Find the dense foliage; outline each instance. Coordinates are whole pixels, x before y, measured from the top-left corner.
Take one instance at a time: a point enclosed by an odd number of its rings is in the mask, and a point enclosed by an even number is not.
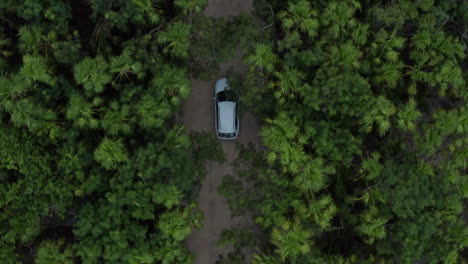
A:
[[[192,29],[185,15],[199,13],[204,6],[205,1],[157,1],[153,0],[27,1],[5,0],[0,5],[0,263],[23,263],[191,263],[192,256],[182,243],[194,227],[198,227],[201,215],[193,201],[200,178],[204,174],[203,160],[220,155],[212,140],[203,135],[189,135],[174,118],[191,89],[186,67]]]
[[[222,151],[208,134],[187,134],[176,115],[190,92],[190,77],[210,79],[217,77],[220,63],[227,62],[241,47],[249,70],[246,76],[231,76],[231,85],[242,97],[242,110],[253,110],[262,123],[261,135],[266,151],[258,152],[251,146],[239,146],[239,157],[233,165],[238,176],[226,176],[219,190],[228,200],[233,216],[254,216],[257,227],[225,230],[219,239],[218,246],[232,245],[233,251],[220,259],[218,263],[290,264],[335,263],[462,263],[468,236],[466,218],[468,141],[468,75],[467,48],[468,2],[455,0],[333,1],[289,0],[255,0],[256,15],[243,14],[229,19],[209,18],[199,14],[208,2],[203,0],[2,0],[0,4],[0,263],[72,264],[123,263],[127,264],[174,263],[191,263],[194,258],[184,245],[184,240],[200,223],[202,216],[195,201],[206,159],[224,162]]]
[[[248,75],[238,88],[244,102],[263,119],[261,135],[267,151],[259,154],[248,148],[241,148],[241,158],[235,163],[242,180],[227,176],[220,190],[227,198],[234,214],[254,213],[256,223],[262,228],[265,238],[258,241],[259,252],[253,258],[254,264],[294,263],[462,263],[461,250],[468,244],[466,222],[462,216],[468,192],[467,174],[468,112],[466,101],[468,97],[467,42],[468,6],[467,1],[319,1],[293,0],[289,1],[257,1],[257,11],[271,37],[252,44],[245,58],[250,68]]]

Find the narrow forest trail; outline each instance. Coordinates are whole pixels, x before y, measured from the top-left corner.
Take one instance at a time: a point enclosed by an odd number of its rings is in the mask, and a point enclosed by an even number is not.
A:
[[[230,248],[219,248],[215,245],[223,229],[248,226],[252,225],[251,219],[247,217],[238,217],[232,218],[226,201],[218,192],[218,187],[221,183],[224,175],[234,173],[230,165],[237,157],[235,146],[235,141],[220,141],[227,159],[226,164],[219,164],[212,162],[206,163],[207,174],[202,184],[198,199],[199,205],[204,214],[203,228],[192,233],[186,240],[186,244],[195,256],[194,264],[214,264],[220,255],[228,252]],[[206,131],[214,133],[214,118],[213,107],[214,84],[215,80],[210,81],[194,80],[192,82],[192,89],[191,94],[184,104],[183,121],[187,131]],[[203,13],[208,16],[221,17],[226,17],[240,14],[242,12],[249,12],[253,9],[252,4],[253,0],[208,0],[208,6]],[[259,148],[260,144],[258,121],[251,114],[247,113],[242,117],[240,127],[240,134],[237,141],[247,145],[250,141]],[[247,72],[247,66],[242,63],[240,54],[229,63],[221,66],[222,70],[220,76],[229,68],[238,73],[243,73]]]

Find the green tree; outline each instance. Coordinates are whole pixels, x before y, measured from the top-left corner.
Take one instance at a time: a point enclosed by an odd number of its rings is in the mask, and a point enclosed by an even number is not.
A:
[[[0,68],[1,70],[5,70],[6,69],[8,64],[6,59],[12,55],[13,55],[13,52],[10,50],[11,48],[12,43],[11,39],[7,38],[2,32],[2,30],[0,27]]]
[[[317,18],[318,14],[318,10],[311,8],[309,1],[300,1],[296,3],[290,1],[287,11],[283,11],[279,13],[279,18],[281,21],[281,25],[285,31],[294,30],[298,30],[305,33],[310,37],[315,37],[317,33],[317,29],[319,26],[319,22]]]
[[[204,8],[207,4],[207,0],[175,0],[174,3],[175,5],[183,10],[183,14],[187,15],[191,18],[192,17],[194,13],[200,13]]]
[[[193,229],[198,227],[201,215],[191,203],[204,172],[203,161],[216,145],[191,136],[179,125],[174,122],[174,115],[190,92],[190,80],[184,65],[188,64],[187,53],[191,42],[192,28],[183,20],[186,11],[195,16],[202,6],[187,1],[176,7],[172,1],[138,0],[90,0],[84,6],[65,1],[8,0],[0,2],[0,209],[0,263],[32,262],[39,263],[190,263],[193,258],[182,241]]]
[[[95,115],[97,111],[96,107],[91,103],[87,102],[85,98],[78,92],[73,92],[70,96],[70,100],[65,113],[66,118],[74,122],[72,123],[79,128],[96,128],[99,124],[97,119],[96,119]]]
[[[131,108],[127,105],[122,105],[121,107],[117,101],[110,102],[109,108],[105,112],[101,121],[101,127],[106,131],[108,135],[118,135],[119,133],[126,134],[130,134],[132,130],[132,126],[130,125],[131,119]]]
[[[83,85],[84,89],[87,94],[97,93],[101,93],[105,90],[105,85],[112,81],[112,77],[109,71],[109,66],[103,57],[99,56],[94,59],[87,57],[74,67],[74,75],[75,81],[79,84]]]
[[[255,52],[247,57],[246,61],[250,63],[252,65],[258,68],[261,73],[266,72],[266,73],[270,72],[274,69],[275,65],[278,60],[277,56],[274,54],[272,48],[266,44],[258,44],[255,48]]]
[[[163,31],[159,33],[157,40],[159,44],[163,45],[163,49],[164,53],[177,57],[184,58],[188,57],[188,49],[190,44],[189,39],[189,34],[191,29],[190,25],[185,24],[181,22],[175,22],[177,23],[172,23]]]
[[[46,63],[45,58],[39,56],[35,56],[25,55],[23,58],[23,66],[20,71],[21,76],[26,80],[31,83],[35,81],[42,82],[48,84],[53,84],[53,79],[49,73],[47,67]]]
[[[351,1],[270,1],[272,14],[278,14],[271,29],[273,33],[271,38],[252,43],[245,56],[250,69],[238,90],[245,104],[262,119],[261,135],[266,149],[262,154],[243,150],[236,164],[241,180],[226,177],[220,189],[235,213],[251,213],[266,235],[258,239],[265,244],[253,258],[254,263],[432,263],[456,263],[461,261],[460,253],[464,243],[460,236],[453,234],[467,232],[460,222],[465,189],[466,151],[461,150],[466,142],[465,126],[466,77],[463,73],[466,49],[460,46],[466,15],[458,14],[466,5],[452,1],[445,3],[430,1],[395,1],[388,4]],[[298,232],[288,232],[284,224],[295,225]]]
[[[282,260],[290,259],[293,262],[295,262],[296,258],[301,255],[305,255],[310,253],[310,240],[311,235],[310,231],[302,229],[298,223],[283,222],[281,229],[274,229],[272,232],[272,242],[277,246],[276,250]]]
[[[63,239],[58,241],[42,241],[37,252],[35,260],[35,264],[74,264],[73,257],[74,255],[72,250],[69,248],[62,249],[64,243]]]
[[[94,159],[106,169],[109,170],[116,169],[119,163],[127,162],[128,158],[128,155],[124,145],[121,139],[114,140],[106,137],[101,142],[94,152]]]

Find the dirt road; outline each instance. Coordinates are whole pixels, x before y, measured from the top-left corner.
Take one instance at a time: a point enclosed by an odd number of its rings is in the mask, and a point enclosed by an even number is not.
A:
[[[203,13],[207,16],[218,17],[225,17],[238,15],[242,12],[249,12],[253,10],[253,0],[208,0],[208,5]]]
[[[227,174],[233,174],[232,168],[229,164],[238,156],[235,150],[235,142],[229,141],[221,141],[222,146],[227,158],[227,163],[220,165],[213,162],[207,163],[207,174],[202,184],[198,199],[200,209],[204,212],[203,228],[193,233],[186,241],[187,246],[195,255],[195,264],[214,264],[220,254],[224,254],[229,251],[229,248],[217,248],[216,243],[223,229],[234,227],[252,226],[251,219],[244,217],[240,217],[232,218],[226,200],[218,193],[217,188],[222,181],[222,177]],[[212,98],[214,94],[214,80],[210,81],[192,80],[192,91],[190,96],[184,104],[183,119],[186,129],[193,131],[205,131],[214,132],[214,122],[213,103]],[[206,16],[225,17],[251,11],[252,7],[252,0],[208,0],[208,6],[205,11]],[[259,126],[257,121],[251,114],[247,113],[242,117],[240,127],[240,135],[237,141],[246,144],[251,142],[260,147],[260,139],[258,135]],[[241,73],[247,70],[246,66],[241,62],[240,55],[228,64],[222,66],[224,73],[227,68],[232,67],[232,71]]]

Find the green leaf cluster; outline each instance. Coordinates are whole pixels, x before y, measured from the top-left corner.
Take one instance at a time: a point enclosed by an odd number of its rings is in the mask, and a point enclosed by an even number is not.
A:
[[[175,116],[190,93],[190,79],[187,73],[188,52],[191,41],[192,27],[181,21],[187,10],[195,15],[203,8],[203,2],[177,2],[177,9],[172,1],[156,1],[152,0],[112,1],[93,0],[81,2],[71,1],[8,0],[0,2],[0,212],[0,263],[127,263],[191,263],[193,258],[182,241],[195,229],[200,227],[201,214],[193,201],[204,172],[204,160],[210,157],[205,152],[211,153],[221,150],[212,140],[202,140],[196,135],[189,135],[182,126],[175,122]]]
[[[252,42],[244,58],[250,68],[238,91],[246,105],[262,119],[261,136],[266,149],[263,153],[243,148],[235,164],[241,180],[225,177],[221,190],[235,213],[252,214],[265,235],[256,238],[261,246],[253,258],[254,263],[462,263],[462,251],[466,246],[466,224],[462,218],[466,200],[466,101],[467,95],[466,38],[467,15],[462,13],[467,4],[455,1],[404,1],[379,2],[346,0],[342,1],[269,1],[270,13],[259,10],[260,18],[270,21],[270,14],[276,14],[271,30],[272,38]]]

